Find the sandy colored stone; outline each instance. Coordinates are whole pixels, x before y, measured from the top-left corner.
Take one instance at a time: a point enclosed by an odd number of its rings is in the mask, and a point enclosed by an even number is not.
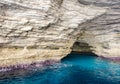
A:
[[[99,56],[103,55],[104,56],[110,57],[114,55],[115,56],[120,56],[120,53],[118,52],[120,48],[119,27],[120,27],[119,22],[119,13],[120,13],[118,9],[114,9],[117,7],[119,8],[119,5],[115,4],[114,6],[109,6],[109,4],[113,3],[118,1],[111,1],[108,3],[106,3],[106,6],[102,5],[106,0],[102,2],[100,1],[92,0],[94,1],[84,0],[0,0],[0,62],[0,66],[6,66],[20,64],[32,63],[38,61],[43,61],[53,59],[59,60],[66,56],[73,50],[71,49],[75,50],[73,46],[75,42],[84,43],[89,44],[87,45],[91,47],[90,48],[89,50],[99,55]],[[79,50],[83,50],[84,51],[86,49],[81,49],[82,47],[81,46]],[[94,2],[95,4],[92,3]]]

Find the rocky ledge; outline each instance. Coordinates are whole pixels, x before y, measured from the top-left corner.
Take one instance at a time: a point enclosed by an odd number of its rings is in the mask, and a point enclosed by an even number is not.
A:
[[[119,57],[120,55],[120,23],[119,25],[120,20],[119,15],[120,17],[120,5],[119,7],[120,1],[118,0],[104,0],[100,1],[94,0],[0,0],[0,66],[5,67],[20,65],[33,64],[31,63],[42,62],[48,60],[54,60],[58,61],[64,57],[72,51],[87,52],[92,52],[98,55],[98,56],[111,57]]]

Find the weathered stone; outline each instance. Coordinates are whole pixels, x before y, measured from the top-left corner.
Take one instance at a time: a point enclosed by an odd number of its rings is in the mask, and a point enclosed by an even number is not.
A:
[[[87,49],[87,43],[90,47],[89,51],[93,50],[93,52],[99,55],[108,56],[108,57],[113,55],[116,56],[120,56],[120,53],[118,52],[120,44],[119,43],[120,39],[119,36],[119,10],[115,8],[120,6],[116,5],[112,6],[106,6],[115,2],[110,0],[112,2],[110,2],[106,4],[108,5],[104,6],[99,5],[99,1],[93,0],[97,4],[94,4],[88,0],[0,0],[0,47],[1,45],[0,52],[0,66],[6,66],[20,64],[31,64],[31,63],[43,61],[48,60],[59,60],[61,59],[72,51],[73,44],[77,41],[84,44],[85,42]],[[107,2],[103,0],[102,4]],[[118,3],[120,1],[114,1]],[[81,44],[79,47],[82,48]],[[115,52],[110,52],[113,50]],[[81,49],[84,50],[86,49]]]
[[[19,29],[22,31],[31,31],[33,29],[32,26],[26,26],[26,27]]]
[[[82,36],[80,36],[78,42],[83,42],[89,44],[90,47],[91,45],[91,51],[100,56],[106,57],[107,58],[120,57],[120,51],[119,53],[120,49],[120,1],[118,0],[98,0],[100,1],[96,0],[79,0],[80,3],[87,5],[92,5],[97,6],[103,8],[107,8],[108,10],[107,12],[100,17],[95,18],[95,19],[88,22],[84,24],[80,25],[81,31],[83,31],[82,34]]]

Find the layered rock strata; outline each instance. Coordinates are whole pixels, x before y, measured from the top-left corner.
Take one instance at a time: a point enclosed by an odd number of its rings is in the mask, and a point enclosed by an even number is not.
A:
[[[84,24],[80,25],[81,31],[81,35],[78,40],[77,44],[79,45],[77,46],[82,45],[82,43],[85,43],[89,45],[90,46],[89,49],[91,51],[99,56],[102,56],[106,58],[116,59],[120,59],[120,0],[79,0],[80,3],[86,5],[93,5],[99,7],[108,9],[107,10],[107,12],[100,17],[98,17]],[[81,48],[76,49],[76,46],[73,50],[77,51],[81,51]]]
[[[4,66],[6,67],[11,65],[26,64],[31,64],[35,62],[39,62],[47,60],[59,60],[61,59],[72,51],[73,44],[77,41],[79,45],[79,43],[88,44],[90,47],[90,52],[91,50],[95,53],[99,55],[108,56],[115,56],[120,55],[118,46],[119,46],[119,24],[117,26],[113,24],[109,25],[111,23],[115,21],[118,21],[114,23],[119,23],[119,19],[117,15],[119,16],[119,10],[115,9],[116,12],[111,12],[115,10],[109,7],[102,7],[96,4],[95,5],[90,3],[89,0],[35,0],[0,0],[0,66]],[[106,49],[106,47],[102,45],[104,43],[107,47],[109,43],[110,49]],[[103,54],[103,52],[101,49],[105,49]],[[81,47],[80,46],[79,50],[83,48]],[[114,48],[114,52],[110,52],[113,50]],[[110,32],[113,31],[115,32]],[[118,32],[117,34],[115,33]]]

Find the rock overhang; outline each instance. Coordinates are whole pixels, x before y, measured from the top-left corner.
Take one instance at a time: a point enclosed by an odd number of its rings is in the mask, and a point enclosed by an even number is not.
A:
[[[91,20],[95,19],[106,13],[107,9],[90,5],[87,5],[81,4],[77,0],[29,0],[23,1],[25,0],[1,0],[0,4],[5,4],[0,6],[2,11],[0,14],[0,39],[1,53],[0,51],[1,57],[3,56],[7,58],[1,60],[1,63],[6,64],[6,65],[11,63],[11,65],[13,60],[14,62],[13,64],[19,63],[18,64],[23,62],[23,59],[25,59],[25,63],[32,63],[36,61],[47,60],[51,59],[58,60],[59,60],[65,56],[72,51],[71,47],[72,47],[74,43],[78,40],[78,36],[80,38],[79,40],[84,42],[90,44],[90,46],[93,46],[94,50],[100,49],[100,47],[96,47],[100,45],[99,44],[93,45],[94,44],[93,40],[99,41],[99,38],[95,39],[95,35],[92,29],[94,28],[89,28],[89,23],[93,22]],[[85,37],[84,35],[82,36],[86,39],[81,39],[81,33],[85,28]],[[90,30],[92,30],[90,32],[86,30]],[[6,5],[7,7],[9,9],[6,9]],[[83,26],[86,25],[88,26]]]

